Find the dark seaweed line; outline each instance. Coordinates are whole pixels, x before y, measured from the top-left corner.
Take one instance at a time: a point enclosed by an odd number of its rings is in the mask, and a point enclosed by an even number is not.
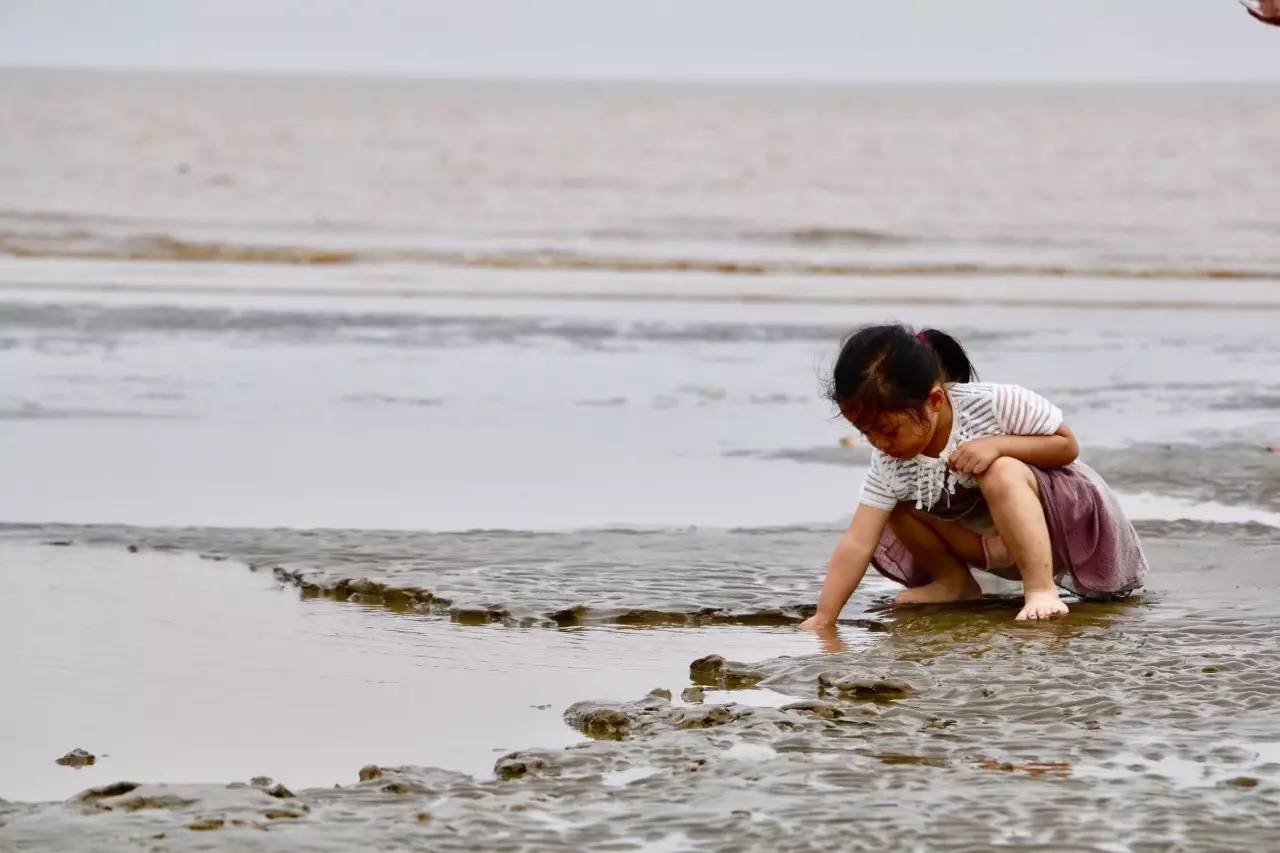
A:
[[[439,616],[461,625],[501,624],[505,626],[559,628],[594,625],[697,627],[723,625],[758,626],[778,626],[798,624],[814,612],[814,604],[808,603],[749,611],[734,611],[711,607],[690,611],[668,611],[644,608],[622,608],[615,610],[595,610],[584,604],[575,604],[530,617],[519,617],[503,606],[459,606],[450,599],[418,586],[394,586],[363,578],[344,578],[327,585],[310,579],[303,570],[290,570],[278,564],[247,562],[248,570],[258,572],[270,565],[273,576],[282,583],[298,588],[303,598],[325,598],[341,602],[381,607],[393,612]],[[227,555],[187,550],[174,546],[151,546],[152,551],[192,553],[202,559],[221,562],[230,559]],[[841,620],[841,624],[881,631],[888,630],[884,624],[874,619]],[[0,524],[0,530],[39,532],[40,525]],[[72,539],[43,540],[43,545],[66,547],[78,544]],[[139,553],[145,547],[129,543],[127,551]]]
[[[271,571],[280,582],[296,586],[304,598],[327,598],[337,601],[383,607],[394,612],[441,616],[461,625],[501,624],[518,627],[570,627],[586,625],[661,626],[706,626],[721,625],[772,626],[797,624],[815,611],[812,604],[739,612],[715,608],[703,608],[691,612],[636,608],[621,609],[616,611],[594,610],[581,603],[546,612],[537,617],[518,617],[502,606],[456,606],[452,600],[417,586],[396,587],[367,579],[342,579],[328,585],[308,579],[303,571],[274,566]],[[873,620],[847,620],[841,623],[885,630],[882,624]],[[250,571],[260,571],[263,565],[249,564]],[[220,556],[201,554],[204,559],[226,559]]]
[[[304,246],[237,244],[185,240],[169,237],[154,237],[140,245],[136,242],[95,246],[61,245],[39,240],[23,242],[0,234],[0,253],[20,258],[54,258],[135,261],[227,262],[320,266],[389,263],[411,263],[489,269],[590,270],[614,272],[723,273],[753,276],[804,275],[823,277],[888,277],[934,275],[965,277],[982,276],[1029,276],[1053,278],[1089,278],[1275,281],[1280,271],[1219,266],[1134,266],[1086,264],[1076,266],[1048,263],[995,263],[963,261],[877,263],[731,259],[691,257],[645,257],[579,253],[557,249],[469,251],[414,249],[378,249],[354,250]]]

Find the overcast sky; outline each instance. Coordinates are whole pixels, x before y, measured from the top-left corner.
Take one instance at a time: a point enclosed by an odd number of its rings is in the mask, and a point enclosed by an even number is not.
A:
[[[98,0],[0,0],[0,65],[58,65],[285,70],[463,76],[910,80],[998,79],[1003,80],[1280,80],[1280,29],[1256,23],[1232,0],[777,0],[454,0]]]

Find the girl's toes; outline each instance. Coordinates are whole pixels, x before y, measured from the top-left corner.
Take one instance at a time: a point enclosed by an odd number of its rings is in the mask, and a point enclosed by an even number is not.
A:
[[[1056,591],[1031,593],[1027,596],[1023,607],[1017,616],[1017,620],[1034,620],[1051,619],[1068,612],[1067,606],[1060,601]]]
[[[1024,621],[1037,620],[1048,620],[1056,618],[1068,612],[1064,605],[1059,609],[1054,609],[1043,607],[1024,606],[1015,619]]]

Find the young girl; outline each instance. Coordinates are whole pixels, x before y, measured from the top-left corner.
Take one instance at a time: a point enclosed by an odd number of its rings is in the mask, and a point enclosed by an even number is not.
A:
[[[1017,619],[1050,619],[1068,611],[1059,598],[1058,584],[1081,597],[1111,598],[1138,588],[1148,567],[1138,539],[1103,479],[1077,459],[1078,446],[1059,409],[1033,392],[1016,385],[978,384],[966,352],[952,337],[934,329],[915,334],[901,325],[864,327],[846,340],[835,366],[830,395],[844,417],[875,447],[857,511],[831,557],[816,614],[800,627],[829,630],[870,565],[907,588],[896,596],[896,604],[948,603],[978,598],[982,593],[969,568],[975,567],[1023,582],[1024,603]]]

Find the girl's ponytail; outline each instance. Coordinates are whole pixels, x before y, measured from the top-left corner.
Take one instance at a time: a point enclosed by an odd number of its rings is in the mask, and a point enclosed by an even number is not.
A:
[[[917,334],[918,339],[932,348],[937,355],[946,381],[956,383],[969,383],[977,380],[977,374],[966,352],[960,343],[944,332],[934,329],[926,329]]]
[[[918,333],[900,324],[863,327],[845,339],[833,370],[827,396],[840,407],[843,415],[859,427],[876,414],[887,412],[920,412],[934,387],[937,383],[966,383],[976,381],[976,373],[963,347],[952,337],[933,328]]]

